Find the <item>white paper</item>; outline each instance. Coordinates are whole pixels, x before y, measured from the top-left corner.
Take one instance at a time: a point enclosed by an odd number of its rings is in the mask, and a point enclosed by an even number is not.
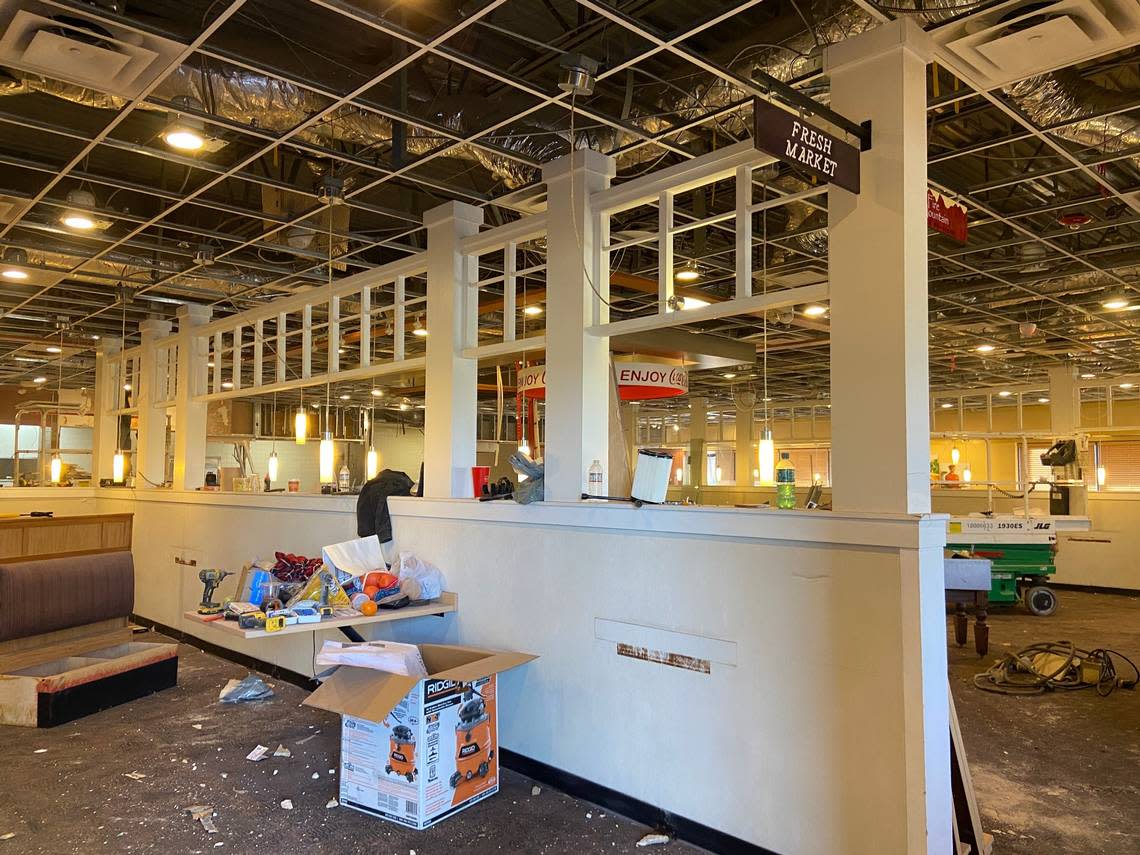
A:
[[[417,645],[377,641],[356,643],[325,640],[315,659],[315,666],[332,666],[347,665],[377,670],[404,676],[424,678],[429,675]]]
[[[323,547],[322,556],[324,562],[337,570],[352,576],[359,576],[370,572],[385,571],[388,565],[385,561],[378,537],[373,535],[365,538],[359,538]]]

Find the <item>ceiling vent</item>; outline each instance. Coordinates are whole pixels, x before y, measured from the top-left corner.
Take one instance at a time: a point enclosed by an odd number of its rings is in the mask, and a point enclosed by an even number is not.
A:
[[[12,196],[0,195],[0,224],[9,224],[18,221],[24,212],[31,204],[28,200],[22,199]]]
[[[0,0],[0,66],[6,66],[91,88],[126,98],[135,98],[178,56],[181,46],[175,42],[154,36],[141,34],[109,22],[92,18],[70,11],[63,13],[57,8],[44,3],[21,3],[16,0]]]
[[[1134,0],[1011,0],[933,31],[936,42],[968,67],[979,84],[989,89],[1098,56],[1128,48],[1140,42],[1140,5]]]

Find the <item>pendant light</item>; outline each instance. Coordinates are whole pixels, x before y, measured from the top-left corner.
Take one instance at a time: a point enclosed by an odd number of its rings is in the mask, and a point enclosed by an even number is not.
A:
[[[271,452],[267,460],[267,477],[271,483],[277,480],[279,472],[279,460],[275,449],[276,445],[276,400],[277,396],[275,391],[273,398],[273,405],[271,423],[271,429],[273,437]]]
[[[125,456],[119,443],[120,435],[118,416],[116,419],[116,451],[112,463],[112,481],[116,484],[123,484],[125,480]],[[121,306],[121,329],[120,346],[125,348],[125,324],[126,302],[126,288],[120,283],[119,293]],[[124,366],[124,362],[120,361],[119,365]],[[123,388],[127,388],[126,383]]]
[[[762,485],[772,485],[775,480],[775,450],[769,415],[768,366],[768,337],[767,310],[762,314],[763,358],[763,390],[764,424],[758,445],[758,460],[759,480]],[[762,214],[762,290],[765,297],[767,292],[767,208]],[[767,201],[766,181],[764,187],[764,201]]]
[[[972,479],[972,472],[970,468],[968,462],[962,472],[962,481],[965,483],[969,483]]]
[[[62,441],[62,424],[61,409],[63,346],[63,330],[61,327],[60,334],[59,359],[59,369],[57,387],[56,440],[56,448],[51,458],[50,465],[50,482],[57,485],[61,482],[62,472],[62,461],[61,457]]]
[[[329,422],[330,416],[331,383],[326,379],[326,398],[324,430],[319,448],[319,480],[322,485],[334,483],[336,479],[336,475],[334,471],[334,446]],[[333,288],[332,265],[332,208],[328,207],[328,255],[327,268],[330,314],[332,307]]]
[[[370,447],[366,459],[366,476],[368,480],[374,479],[379,472],[379,455],[374,447]]]
[[[951,450],[951,463],[955,465],[959,464],[960,456],[960,452],[957,446],[953,446]]]

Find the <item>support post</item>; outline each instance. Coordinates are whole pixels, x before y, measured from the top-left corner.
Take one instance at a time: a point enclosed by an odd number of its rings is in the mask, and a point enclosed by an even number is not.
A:
[[[164,320],[148,319],[140,323],[141,348],[135,402],[138,410],[137,451],[134,463],[135,488],[151,488],[165,484],[167,413],[166,408],[155,406],[158,395],[159,374],[157,340],[170,335],[172,323]]]
[[[706,469],[705,452],[707,431],[708,403],[705,397],[698,396],[690,398],[690,418],[689,427],[690,449],[690,482],[692,487],[698,488],[706,485]]]
[[[476,462],[477,360],[463,357],[463,350],[477,343],[477,259],[463,254],[460,249],[461,239],[478,232],[484,216],[482,210],[466,203],[451,202],[424,212],[424,224],[427,229],[427,319],[429,335],[426,343],[424,493],[431,498],[459,498],[472,496],[470,469]],[[404,333],[401,323],[394,331],[398,338]],[[397,292],[397,304],[402,303],[403,295]],[[397,317],[403,306],[397,306]]]
[[[94,421],[92,452],[92,483],[98,485],[101,479],[110,479],[112,475],[112,461],[116,448],[118,432],[118,417],[109,412],[116,406],[118,391],[118,373],[109,362],[122,350],[122,339],[105,336],[99,340],[95,358]]]
[[[754,440],[754,407],[737,405],[736,409],[735,430],[735,483],[736,487],[752,486],[753,482],[752,472],[756,465],[757,455],[753,446]]]
[[[1048,369],[1051,429],[1056,438],[1070,438],[1074,436],[1079,423],[1079,399],[1077,383],[1077,368],[1072,365],[1065,365]]]
[[[545,478],[545,498],[549,501],[578,501],[586,485],[587,471],[593,460],[606,461],[608,456],[610,366],[609,337],[589,334],[588,328],[608,321],[608,270],[601,265],[602,248],[608,241],[608,219],[591,212],[590,195],[607,188],[616,171],[614,159],[585,148],[545,164],[542,175],[547,188],[547,310],[546,353],[547,380]]]
[[[832,82],[832,109],[856,121],[872,121],[873,147],[861,155],[861,194],[856,195],[832,185],[829,191],[829,261],[831,284],[831,363],[833,502],[836,511],[915,514],[930,512],[929,458],[927,241],[926,208],[927,171],[925,67],[930,58],[930,38],[910,20],[900,20],[827,48],[826,67]]]
[[[206,392],[208,369],[209,339],[195,333],[195,328],[208,323],[212,314],[212,308],[203,305],[185,304],[178,307],[177,316],[179,338],[174,418],[173,423],[175,438],[173,488],[177,490],[192,490],[202,485],[205,477],[207,403],[195,401],[195,396]],[[221,356],[219,352],[215,357],[216,364],[220,364]]]

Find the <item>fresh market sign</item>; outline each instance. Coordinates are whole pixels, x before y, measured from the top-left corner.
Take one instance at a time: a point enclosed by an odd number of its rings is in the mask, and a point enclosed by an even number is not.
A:
[[[833,183],[857,195],[860,191],[860,174],[859,149],[845,142],[838,137],[802,121],[794,115],[761,99],[754,99],[754,144],[757,149],[797,167],[827,183]]]

